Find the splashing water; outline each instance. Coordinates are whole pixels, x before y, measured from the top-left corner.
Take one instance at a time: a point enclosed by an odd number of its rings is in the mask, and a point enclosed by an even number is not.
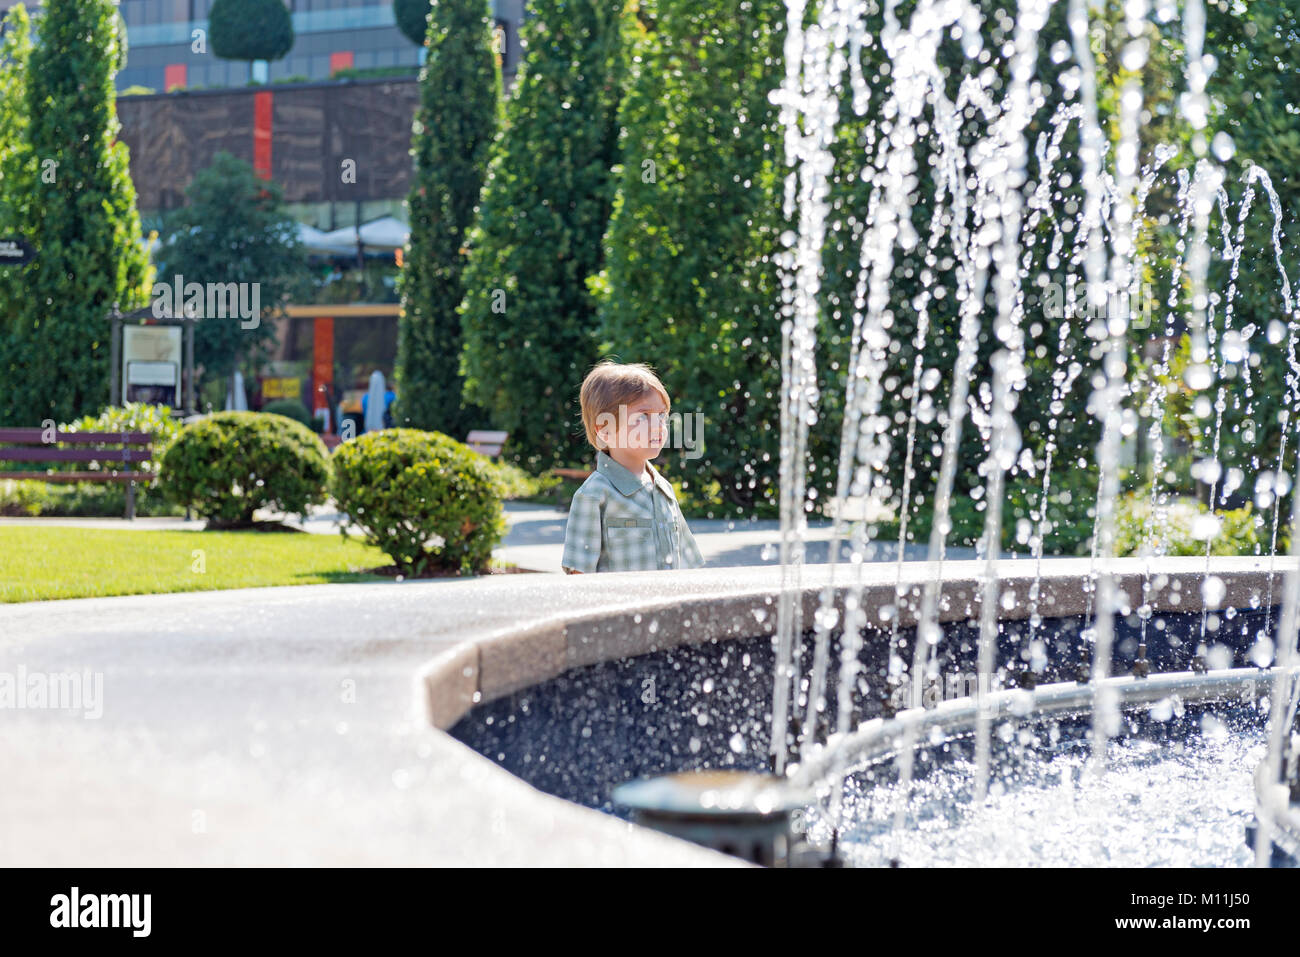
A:
[[[1163,424],[1177,388],[1214,410],[1213,438],[1203,457],[1210,519],[1259,464],[1257,456],[1224,470],[1220,438],[1229,401],[1254,436],[1256,328],[1233,326],[1240,268],[1257,188],[1270,199],[1273,249],[1288,321],[1269,343],[1286,338],[1288,372],[1278,463],[1256,482],[1256,499],[1272,509],[1268,604],[1270,608],[1290,422],[1300,421],[1299,323],[1284,263],[1281,204],[1266,171],[1250,165],[1234,208],[1222,166],[1207,154],[1209,57],[1202,0],[1187,0],[1182,21],[1186,87],[1178,106],[1192,134],[1193,163],[1166,175],[1179,150],[1161,143],[1142,164],[1143,72],[1149,57],[1150,10],[1146,0],[1127,1],[1116,39],[1121,70],[1112,143],[1102,125],[1087,0],[1021,0],[1005,44],[986,50],[983,13],[972,0],[917,0],[904,22],[897,0],[824,0],[811,18],[805,0],[788,0],[784,82],[772,95],[785,131],[785,213],[795,227],[782,237],[781,588],[777,619],[771,755],[777,774],[822,745],[823,729],[841,737],[851,730],[852,694],[865,681],[885,706],[925,707],[927,682],[936,682],[944,621],[962,618],[946,601],[942,588],[966,418],[984,447],[975,491],[982,517],[977,704],[1019,668],[1028,683],[1045,667],[1041,584],[1059,439],[1070,397],[1089,381],[1088,411],[1099,433],[1084,656],[1093,697],[1086,771],[1091,775],[1129,759],[1111,740],[1121,723],[1117,702],[1103,691],[1111,665],[1115,614],[1127,610],[1114,573],[1124,443],[1141,431],[1152,450],[1148,511],[1142,524],[1141,661],[1160,577],[1153,572],[1172,531]],[[855,119],[869,116],[856,176],[867,188],[853,292],[828,579],[812,624],[812,664],[805,683],[800,667],[804,627],[800,600],[810,490],[809,431],[819,418],[817,337],[837,140],[846,88]],[[1145,240],[1148,201],[1174,180],[1177,244],[1164,311],[1164,337],[1145,397],[1131,382],[1130,325],[1151,262]],[[1026,288],[1037,262],[1067,267],[1040,460],[1023,441],[1018,399],[1027,387]],[[1024,596],[1005,593],[998,575],[1008,477],[1040,474],[1023,541],[1035,563],[1034,584]],[[879,624],[868,620],[861,573],[877,530],[866,521],[849,523],[847,503],[866,502],[865,513],[898,515],[895,588]],[[901,587],[911,511],[924,498],[931,509],[927,578],[917,594]],[[894,786],[882,796],[898,840],[913,811],[914,740],[902,741]],[[979,710],[969,771],[976,803],[988,800],[995,775],[992,717]],[[944,404],[941,371],[926,367],[925,350],[939,332],[931,311],[945,300],[954,311],[957,342]],[[1029,629],[1019,663],[996,661],[1000,607],[1023,599],[1029,602]],[[1065,7],[1067,38],[1052,48],[1059,76],[1038,76],[1040,37],[1056,7]],[[1275,660],[1284,665],[1294,653],[1298,583],[1289,572]],[[863,675],[858,657],[870,627],[890,647],[886,673]],[[919,473],[919,425],[934,422],[942,436],[928,451],[939,463],[930,485]],[[922,258],[918,292],[904,301],[894,279],[900,256]],[[828,828],[835,833],[852,808],[841,805],[843,766],[833,762]],[[840,545],[848,537],[853,578],[841,613],[834,605]],[[1278,684],[1271,733],[1276,740],[1300,688]],[[926,226],[913,226],[914,191],[922,175],[934,184]],[[1171,385],[1174,335],[1185,324],[1190,346],[1182,382]],[[895,331],[907,315],[914,358],[895,376],[891,365],[905,343]],[[902,480],[896,494],[887,477],[897,425],[901,433]],[[1229,264],[1225,295],[1209,291],[1209,271],[1216,254]],[[1077,137],[1078,182],[1062,162],[1064,141],[1071,129]],[[881,51],[889,68],[868,83],[865,52]],[[958,52],[969,70],[952,91],[948,66]],[[908,411],[896,420],[886,410],[898,382]],[[1198,651],[1205,656],[1211,622],[1206,601]],[[916,626],[910,662],[901,636],[904,624]],[[843,632],[838,670],[831,659],[832,635]],[[831,680],[838,690],[832,729],[827,726]],[[992,370],[988,381],[976,381],[981,361]],[[1220,252],[1210,242],[1216,224],[1224,243]],[[1122,779],[1080,787],[1122,788]],[[1082,202],[1060,199],[1072,184]],[[996,87],[991,61],[1006,75]],[[1210,584],[1208,537],[1204,584]]]

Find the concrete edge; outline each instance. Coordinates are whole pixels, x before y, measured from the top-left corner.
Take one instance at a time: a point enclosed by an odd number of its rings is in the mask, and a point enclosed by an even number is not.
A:
[[[418,685],[424,697],[423,710],[432,726],[446,732],[475,706],[557,677],[569,670],[613,660],[649,654],[686,644],[745,638],[775,632],[781,588],[758,584],[731,591],[582,607],[529,626],[471,637],[420,669]],[[998,564],[999,594],[1013,594],[1016,600],[998,616],[1006,621],[1030,618],[1030,591],[1037,577],[1039,611],[1045,618],[1084,615],[1093,600],[1093,583],[1087,575],[1087,559],[1046,559],[1039,576],[1034,563],[1019,560]],[[1149,583],[1148,599],[1153,612],[1200,612],[1204,607],[1201,583],[1205,570],[1204,558],[1154,560],[1118,559],[1111,566],[1122,609],[1140,606],[1145,581]],[[901,579],[893,564],[864,566],[860,598],[871,621],[886,622],[896,588],[904,595],[898,620],[903,628],[916,624],[921,595],[933,575],[930,563],[903,563]],[[1281,599],[1283,574],[1297,563],[1290,559],[1242,558],[1211,558],[1209,572],[1224,582],[1224,598],[1214,607],[1245,607],[1266,602],[1271,577],[1274,604]],[[984,563],[965,561],[945,565],[939,617],[943,623],[977,618],[983,590]],[[804,628],[811,626],[825,588],[834,588],[834,607],[842,617],[846,597],[860,587],[851,569],[806,565],[801,583],[785,587],[800,594],[799,610]]]

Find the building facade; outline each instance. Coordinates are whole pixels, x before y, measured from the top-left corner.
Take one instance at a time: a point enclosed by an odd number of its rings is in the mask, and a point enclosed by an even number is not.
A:
[[[266,76],[257,76],[248,62],[220,60],[207,49],[206,33],[212,0],[120,0],[118,5],[128,33],[128,65],[117,77],[118,89],[141,88],[161,93],[174,89],[243,87],[252,80],[276,82],[291,79],[323,82],[339,70],[416,69],[422,62],[423,48],[413,43],[396,27],[392,3],[367,0],[285,0],[291,14],[295,36],[294,45],[287,56],[266,66]],[[504,74],[512,76],[520,55],[519,26],[523,17],[525,0],[493,0],[489,3],[502,51]],[[16,4],[17,0],[0,0],[0,14]],[[29,12],[39,9],[39,2],[26,2]]]
[[[131,174],[144,227],[162,228],[167,213],[184,205],[186,188],[220,151],[245,160],[258,175],[280,185],[289,212],[301,225],[326,232],[360,226],[390,216],[405,223],[405,200],[412,179],[411,130],[419,100],[418,69],[425,52],[397,29],[392,4],[359,0],[287,0],[296,37],[290,53],[258,74],[249,63],[213,57],[205,39],[212,0],[120,0],[119,8],[127,30],[128,62],[117,78],[120,137],[129,149]],[[357,248],[355,272],[344,262],[316,259],[316,269],[335,270],[314,301],[294,304],[274,320],[275,346],[269,360],[246,370],[251,408],[274,399],[297,399],[334,431],[347,419],[360,420],[360,397],[376,369],[392,381],[396,358],[398,314],[394,253]],[[491,0],[504,85],[509,88],[522,54],[519,33],[526,0]],[[362,289],[348,285],[343,271],[370,276]],[[39,4],[29,3],[35,24],[39,32]],[[0,0],[0,14],[16,3]]]

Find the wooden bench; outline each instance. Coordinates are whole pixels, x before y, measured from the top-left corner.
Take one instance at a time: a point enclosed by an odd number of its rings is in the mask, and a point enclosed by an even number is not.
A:
[[[502,431],[475,430],[469,432],[465,443],[474,451],[491,458],[499,456],[508,438],[508,432]]]
[[[133,520],[135,513],[135,482],[149,482],[156,476],[146,471],[135,471],[130,467],[151,460],[150,435],[144,432],[51,432],[38,428],[0,429],[0,462],[57,463],[118,463],[122,468],[80,471],[0,471],[0,479],[12,479],[64,483],[85,481],[96,482],[127,482],[126,519]],[[117,448],[93,448],[97,445],[115,445]],[[74,448],[59,446],[83,446]]]

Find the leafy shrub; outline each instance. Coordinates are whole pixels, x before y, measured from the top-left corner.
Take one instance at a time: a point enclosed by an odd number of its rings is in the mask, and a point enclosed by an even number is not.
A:
[[[1208,539],[1212,555],[1245,555],[1256,554],[1261,544],[1260,529],[1262,522],[1249,504],[1239,509],[1220,510],[1211,515],[1205,505],[1193,499],[1177,498],[1165,505],[1163,520],[1153,533],[1163,546],[1164,554],[1172,556],[1191,556],[1204,555]],[[1141,556],[1148,536],[1147,526],[1151,511],[1149,494],[1132,493],[1122,498],[1116,513],[1116,554],[1123,556]]]
[[[311,505],[325,502],[329,471],[327,452],[319,437],[301,424],[283,416],[252,412],[224,412],[205,417],[183,428],[163,457],[161,480],[171,500],[191,507],[214,526],[252,523],[254,511],[263,508],[301,514]]]
[[[493,548],[504,534],[505,526],[501,501],[505,488],[496,467],[487,459],[441,433],[401,428],[367,433],[338,447],[334,454],[333,494],[338,504],[365,533],[368,542],[382,549],[403,570],[414,575],[440,568],[473,574],[486,571]]]
[[[311,428],[314,420],[304,404],[300,400],[290,399],[278,399],[265,404],[261,411],[265,414],[272,414],[284,416]]]
[[[548,472],[540,476],[533,476],[518,466],[511,463],[498,462],[493,463],[503,487],[503,498],[509,500],[538,498],[562,483],[560,478]]]
[[[0,516],[31,517],[121,517],[125,511],[126,489],[124,483],[110,482],[101,483],[89,482],[54,484],[38,480],[0,480]],[[181,509],[166,498],[161,489],[154,486],[137,484],[135,506],[137,516],[171,516],[181,514]]]
[[[0,481],[0,516],[11,517],[33,517],[41,515],[46,483],[35,481],[6,479]]]
[[[135,470],[157,473],[163,455],[182,427],[181,422],[172,416],[172,410],[166,406],[141,403],[129,403],[120,407],[114,406],[106,407],[97,415],[84,417],[60,427],[61,431],[76,432],[145,432],[151,436],[151,457],[148,461],[135,464]],[[98,463],[74,463],[76,470],[95,470],[103,467]],[[113,443],[106,443],[99,448],[113,448]]]

